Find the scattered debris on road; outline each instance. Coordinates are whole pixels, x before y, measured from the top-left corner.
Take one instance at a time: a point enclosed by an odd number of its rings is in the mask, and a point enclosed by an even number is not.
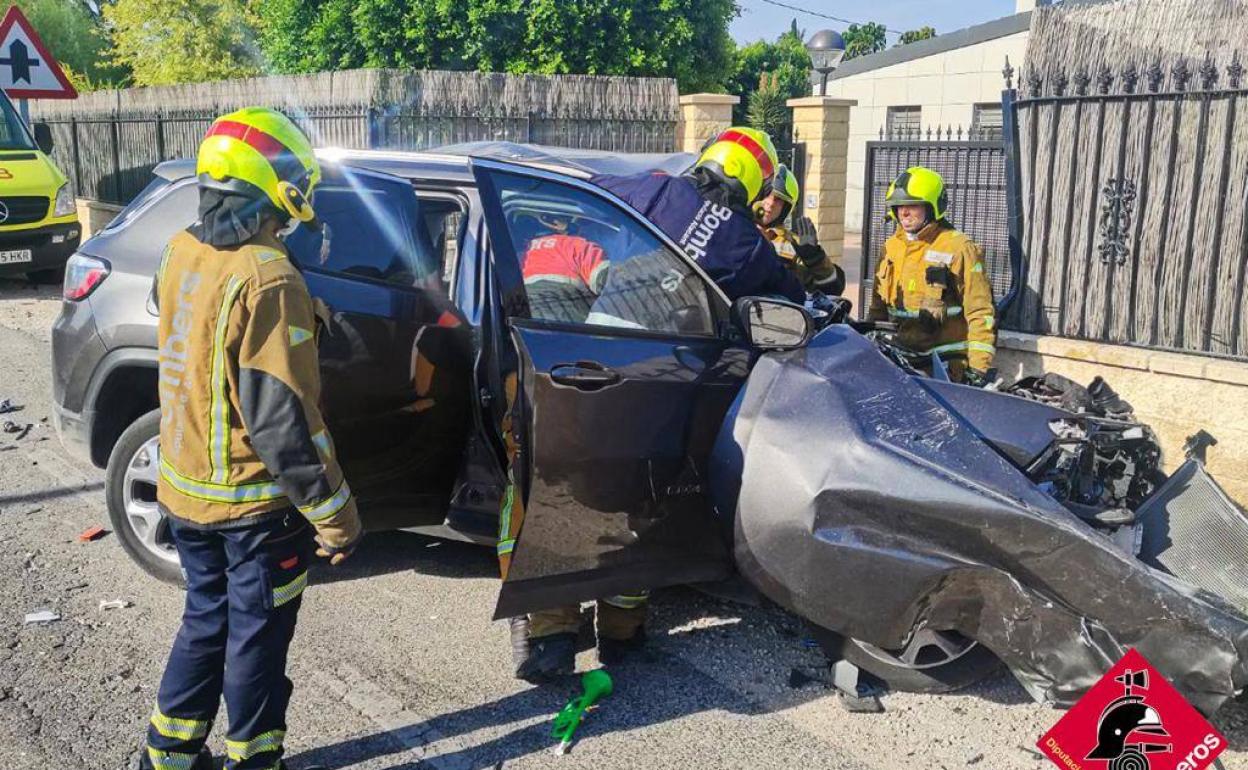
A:
[[[61,616],[59,614],[49,610],[39,610],[25,615],[24,624],[41,624],[55,622],[61,620]]]
[[[29,423],[23,425],[7,420],[3,424],[3,432],[10,434],[16,434],[15,439],[20,440],[24,439],[34,426]]]
[[[90,542],[101,538],[108,532],[103,527],[97,526],[93,526],[78,535],[77,540],[81,542]]]
[[[119,609],[125,609],[133,606],[130,601],[122,599],[116,599],[112,600],[101,600],[99,603],[99,611],[105,611]]]
[[[22,409],[22,405],[14,404],[11,399],[7,399],[0,400],[0,414],[5,414],[18,411]]]

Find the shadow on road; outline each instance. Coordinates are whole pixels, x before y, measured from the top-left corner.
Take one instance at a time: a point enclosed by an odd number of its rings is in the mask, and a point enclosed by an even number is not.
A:
[[[101,491],[104,487],[103,482],[95,482],[82,485],[67,487],[60,487],[21,494],[0,496],[0,505],[19,503],[30,503],[71,496],[79,493],[86,492]]]
[[[367,535],[351,559],[334,568],[318,563],[319,568],[314,568],[311,577],[312,584],[324,584],[361,579],[410,570],[427,575],[458,578],[498,577],[498,563],[492,548],[402,531],[372,532]]]

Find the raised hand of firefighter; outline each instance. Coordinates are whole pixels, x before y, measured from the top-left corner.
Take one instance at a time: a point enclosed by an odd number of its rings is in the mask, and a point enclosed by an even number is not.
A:
[[[793,233],[797,240],[797,246],[818,246],[818,238],[816,228],[812,220],[808,217],[802,217],[794,224]]]
[[[793,233],[797,240],[794,250],[799,261],[807,268],[812,268],[827,259],[826,253],[819,244],[815,227],[812,221],[807,217],[802,217],[795,225]]]

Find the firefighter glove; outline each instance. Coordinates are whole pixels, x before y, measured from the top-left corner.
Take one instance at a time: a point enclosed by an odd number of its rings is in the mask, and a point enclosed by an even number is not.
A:
[[[812,220],[808,217],[802,217],[794,224],[793,233],[797,240],[797,245],[800,253],[801,247],[808,246],[818,247],[818,238],[816,228]]]

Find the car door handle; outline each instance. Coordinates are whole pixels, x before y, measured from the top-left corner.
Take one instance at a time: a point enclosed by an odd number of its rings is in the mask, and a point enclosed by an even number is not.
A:
[[[613,370],[595,362],[583,361],[571,364],[561,364],[553,366],[550,372],[551,379],[556,383],[570,386],[585,390],[597,390],[620,382],[621,376]]]

